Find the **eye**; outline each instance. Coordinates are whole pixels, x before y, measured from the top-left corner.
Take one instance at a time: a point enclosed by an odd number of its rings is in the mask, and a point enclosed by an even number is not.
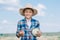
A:
[[[29,13],[32,13],[32,11],[29,11]]]
[[[28,11],[25,11],[25,13],[28,13]]]

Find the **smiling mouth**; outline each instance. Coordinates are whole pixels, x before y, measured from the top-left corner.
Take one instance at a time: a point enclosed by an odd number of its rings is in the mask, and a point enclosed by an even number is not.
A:
[[[25,15],[28,16],[30,15]]]

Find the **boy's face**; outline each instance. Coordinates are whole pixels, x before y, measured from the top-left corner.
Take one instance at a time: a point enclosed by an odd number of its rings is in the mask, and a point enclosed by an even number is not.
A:
[[[25,18],[30,19],[32,17],[33,11],[29,9],[26,9],[24,13],[25,17]]]

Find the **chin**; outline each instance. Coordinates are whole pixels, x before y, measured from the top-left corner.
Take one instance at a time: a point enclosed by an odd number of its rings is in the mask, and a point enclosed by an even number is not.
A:
[[[27,17],[25,18],[30,19],[32,17]]]
[[[30,19],[31,17],[26,16],[28,17],[25,18]]]

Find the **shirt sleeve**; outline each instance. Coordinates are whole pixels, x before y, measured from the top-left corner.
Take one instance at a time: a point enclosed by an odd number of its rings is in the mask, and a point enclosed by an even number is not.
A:
[[[17,27],[16,36],[19,37],[18,35],[20,30],[22,30],[21,22],[18,22]]]
[[[40,24],[38,20],[35,24],[35,28],[39,28],[40,30]]]

